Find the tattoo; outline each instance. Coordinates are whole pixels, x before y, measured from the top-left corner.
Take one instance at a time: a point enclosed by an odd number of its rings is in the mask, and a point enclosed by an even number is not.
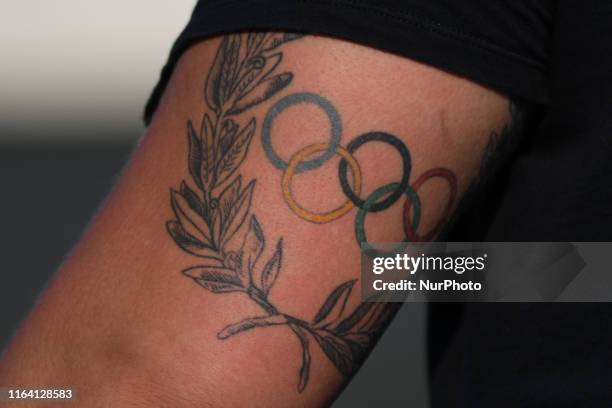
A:
[[[510,101],[508,107],[510,115],[510,121],[503,125],[500,131],[493,130],[490,134],[488,143],[485,149],[478,174],[473,183],[482,185],[490,181],[500,170],[507,162],[516,150],[523,134],[524,126],[523,102],[517,100],[515,101]]]
[[[449,241],[460,241],[481,240],[486,228],[490,225],[489,219],[492,214],[490,209],[498,207],[490,201],[497,200],[503,196],[503,190],[500,190],[506,183],[491,183],[491,179],[503,177],[503,168],[510,162],[520,145],[529,118],[533,112],[531,104],[519,99],[509,101],[508,107],[511,119],[498,130],[490,131],[488,142],[483,152],[478,172],[464,193],[455,210],[453,216],[449,219],[440,235]],[[466,231],[474,235],[466,236]]]
[[[453,172],[445,168],[434,168],[423,173],[411,186],[410,181],[412,164],[410,152],[403,142],[395,136],[385,132],[378,131],[361,134],[348,143],[346,148],[340,145],[342,133],[340,116],[332,103],[319,95],[308,93],[286,95],[271,107],[266,115],[262,129],[262,147],[268,158],[275,167],[283,172],[281,186],[285,202],[297,216],[312,223],[325,224],[336,220],[347,214],[354,208],[358,208],[354,224],[356,240],[362,246],[368,243],[364,226],[367,213],[384,211],[397,202],[402,196],[406,196],[403,210],[405,242],[421,242],[433,240],[438,234],[450,215],[457,196],[457,180]],[[282,160],[272,147],[271,136],[272,125],[278,116],[288,107],[300,103],[312,103],[321,108],[327,115],[331,126],[330,142],[326,143],[317,143],[306,146],[295,153],[288,162]],[[295,175],[318,168],[332,158],[336,153],[341,158],[338,169],[338,176],[341,189],[347,199],[343,205],[324,213],[313,212],[296,203],[291,190],[291,183]],[[369,142],[380,142],[388,144],[397,150],[401,158],[403,173],[400,181],[382,186],[364,199],[360,197],[362,175],[360,165],[353,155],[356,150]],[[433,178],[440,178],[446,181],[449,187],[449,197],[443,214],[434,228],[420,236],[417,231],[420,222],[421,204],[417,191],[424,183]],[[352,182],[349,182],[348,169],[350,169]],[[315,153],[320,153],[317,157],[308,159]]]
[[[264,315],[248,317],[219,331],[217,337],[222,340],[255,328],[287,325],[296,336],[302,351],[302,361],[298,373],[298,391],[302,392],[308,385],[311,361],[310,347],[313,340],[344,377],[349,378],[364,360],[397,309],[393,304],[364,302],[351,311],[347,308],[356,280],[343,282],[330,292],[314,318],[306,320],[282,312],[270,302],[269,295],[282,270],[284,245],[282,237],[277,240],[273,254],[265,261],[261,259],[266,243],[265,232],[251,209],[255,179],[243,186],[242,177],[237,171],[247,156],[256,128],[256,118],[252,117],[245,123],[238,120],[238,116],[278,94],[292,82],[292,72],[276,73],[283,59],[282,47],[288,42],[300,39],[300,34],[267,33],[230,34],[223,38],[208,74],[204,93],[208,111],[204,113],[199,132],[189,119],[187,123],[188,155],[188,172],[193,182],[182,181],[179,190],[171,190],[171,205],[175,218],[167,223],[167,231],[182,250],[201,259],[201,263],[182,270],[183,274],[208,291],[218,294],[233,292],[243,293],[263,310]],[[399,138],[385,132],[371,132],[358,136],[344,148],[341,144],[342,128],[340,116],[331,102],[319,95],[308,93],[286,95],[269,109],[262,125],[262,144],[265,152],[274,166],[283,172],[281,189],[289,208],[302,219],[320,224],[333,221],[349,213],[354,207],[358,208],[355,223],[356,239],[361,244],[367,243],[364,226],[366,213],[386,210],[405,195],[404,222],[407,242],[432,239],[452,208],[456,193],[456,177],[448,169],[438,168],[425,172],[410,186],[411,159],[409,150]],[[331,139],[329,143],[317,143],[301,149],[286,163],[272,149],[271,131],[274,120],[288,107],[303,103],[315,104],[325,112],[331,125]],[[291,180],[294,175],[317,168],[338,153],[341,158],[338,172],[341,189],[348,199],[345,204],[325,214],[314,213],[299,206],[291,193]],[[361,172],[359,164],[352,155],[357,149],[370,142],[385,142],[397,150],[403,162],[402,180],[381,187],[365,199],[361,199]],[[421,236],[417,234],[421,209],[417,191],[424,182],[438,176],[448,182],[451,192],[447,209],[437,227]],[[228,243],[241,240],[240,248],[233,251]]]

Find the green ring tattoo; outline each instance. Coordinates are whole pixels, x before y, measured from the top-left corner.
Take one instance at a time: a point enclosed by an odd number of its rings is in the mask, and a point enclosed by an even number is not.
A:
[[[400,187],[400,183],[390,183],[375,190],[364,202],[363,206],[358,210],[355,221],[355,232],[358,243],[362,246],[368,243],[365,231],[365,217],[368,212],[368,209],[372,206],[382,197],[386,194],[395,192]],[[421,214],[421,203],[417,193],[409,185],[404,192],[413,203],[414,215],[412,222],[412,226],[413,230],[417,230],[420,222]],[[407,237],[403,242],[410,242]]]

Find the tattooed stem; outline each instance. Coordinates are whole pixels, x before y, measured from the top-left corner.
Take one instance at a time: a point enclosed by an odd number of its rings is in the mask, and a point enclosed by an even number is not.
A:
[[[278,310],[270,303],[264,297],[262,292],[258,288],[251,286],[246,291],[247,295],[265,311],[270,315],[275,315],[279,314]]]

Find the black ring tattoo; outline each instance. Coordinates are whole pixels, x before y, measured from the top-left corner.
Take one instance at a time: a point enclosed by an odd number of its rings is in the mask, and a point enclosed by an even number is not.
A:
[[[411,170],[411,157],[407,148],[401,140],[390,134],[383,132],[369,132],[359,136],[351,141],[347,146],[348,152],[352,154],[361,146],[367,142],[378,141],[387,143],[397,149],[403,161],[403,173],[402,178],[397,189],[385,199],[370,206],[367,212],[378,212],[387,209],[397,201],[403,194],[409,185],[409,181]],[[347,175],[347,164],[346,160],[342,159],[339,164],[339,176],[341,187],[345,195],[359,208],[363,208],[365,201],[354,193],[348,180]]]

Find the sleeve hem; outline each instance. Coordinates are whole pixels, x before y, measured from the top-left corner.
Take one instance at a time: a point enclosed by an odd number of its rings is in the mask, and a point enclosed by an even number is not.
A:
[[[149,123],[176,63],[184,51],[198,41],[229,32],[253,30],[270,30],[299,32],[321,35],[346,40],[409,58],[475,81],[513,97],[519,97],[538,103],[548,103],[545,67],[541,64],[464,32],[440,25],[430,20],[403,12],[367,7],[352,0],[286,0],[281,4],[267,0],[253,0],[247,1],[225,0],[214,3],[199,3],[190,22],[174,44],[168,61],[146,106],[144,115],[145,123]],[[237,14],[248,17],[234,18]],[[361,21],[357,26],[354,21]]]

